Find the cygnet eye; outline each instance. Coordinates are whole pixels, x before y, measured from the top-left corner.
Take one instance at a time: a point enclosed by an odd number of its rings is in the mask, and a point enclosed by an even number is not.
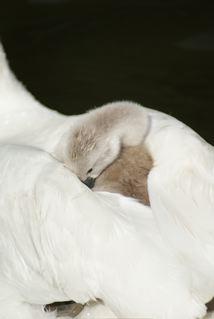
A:
[[[92,168],[88,170],[87,173],[87,174],[91,173],[93,169]]]

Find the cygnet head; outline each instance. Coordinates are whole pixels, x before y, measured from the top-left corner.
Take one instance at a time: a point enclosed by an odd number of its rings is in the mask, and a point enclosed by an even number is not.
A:
[[[67,157],[67,164],[70,169],[84,182],[91,188],[93,187],[93,183],[97,177],[101,174],[103,170],[115,160],[118,156],[121,148],[120,144],[120,140],[118,136],[113,136],[100,132],[94,127],[85,125],[75,129],[75,130],[70,137],[69,153]]]
[[[58,157],[84,182],[91,188],[93,187],[94,180],[119,156],[122,146],[132,146],[139,145],[143,140],[148,128],[148,116],[141,106],[137,104],[129,102],[114,102],[91,111],[81,116],[80,119],[67,135],[61,141],[58,148]]]

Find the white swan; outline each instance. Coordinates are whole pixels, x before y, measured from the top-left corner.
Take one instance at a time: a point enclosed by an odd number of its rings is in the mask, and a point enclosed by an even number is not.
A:
[[[69,138],[67,135],[63,136],[58,145],[57,156],[59,158],[83,181],[87,179],[97,178],[107,166],[113,162],[119,155],[122,147],[135,146],[142,142],[148,129],[149,121],[147,114],[142,107],[134,103],[128,102],[120,102],[116,103],[110,103],[80,116],[75,126],[69,132]]]
[[[0,304],[1,318],[8,319],[35,319],[56,318],[55,314],[44,313],[41,305],[55,301],[68,300],[84,303],[92,299],[99,298],[119,317],[127,318],[188,319],[202,318],[207,309],[192,292],[189,272],[163,242],[151,212],[150,208],[119,195],[105,193],[95,194],[79,181],[63,164],[58,162],[45,152],[31,147],[12,145],[0,146],[0,254],[1,258],[0,269]]]
[[[194,289],[204,302],[209,300],[213,294],[213,283],[209,281],[213,266],[206,259],[213,256],[204,253],[202,239],[208,239],[205,245],[207,250],[212,251],[212,230],[208,220],[201,218],[203,203],[200,193],[194,195],[194,200],[184,202],[192,191],[187,179],[183,193],[182,174],[182,168],[191,168],[183,171],[186,173],[190,172],[195,158],[194,154],[207,149],[206,154],[201,157],[198,166],[194,163],[198,175],[204,175],[204,160],[211,170],[212,164],[212,149],[190,130],[181,123],[161,113],[147,109],[152,123],[151,129],[146,140],[146,144],[157,164],[149,177],[149,191],[152,208],[166,238],[170,238],[174,247],[179,248],[180,257],[185,261],[184,266],[191,269],[198,263],[198,270],[193,272]],[[2,50],[0,60],[0,113],[1,117],[0,128],[0,142],[5,143],[19,143],[36,146],[53,153],[59,141],[77,124],[79,117],[66,117],[43,107],[32,97],[14,77],[9,69]],[[193,228],[197,229],[191,238],[192,228],[189,215],[183,216],[190,207],[190,212],[194,211],[193,207],[198,195],[200,213],[196,208],[197,217]],[[193,152],[189,166],[188,158],[189,154],[186,146],[186,142]],[[204,190],[211,193],[213,188],[207,187],[207,181]],[[200,232],[203,236],[199,238],[199,227],[201,223],[204,229]],[[200,252],[205,257],[206,263],[201,263]],[[183,162],[183,166],[176,165],[181,156]],[[29,152],[25,150],[20,153],[28,158]],[[186,311],[183,318],[190,315],[190,311]],[[117,299],[114,306],[110,309],[117,308]],[[17,156],[17,148],[12,155]],[[14,313],[14,305],[9,309]],[[173,216],[180,222],[175,223]],[[131,305],[132,309],[136,311],[135,306]],[[203,308],[198,316],[202,316]],[[178,243],[177,236],[182,241]],[[181,319],[181,312],[177,314]],[[180,199],[185,203],[181,205]],[[200,180],[197,176],[196,183]],[[187,238],[187,246],[184,245]],[[22,304],[17,306],[26,307]],[[93,204],[95,198],[93,193]],[[69,299],[74,297],[69,295]],[[204,179],[209,181],[208,177]],[[190,248],[193,243],[193,249]]]

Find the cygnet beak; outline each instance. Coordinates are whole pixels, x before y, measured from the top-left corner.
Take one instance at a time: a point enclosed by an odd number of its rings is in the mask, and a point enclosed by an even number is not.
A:
[[[83,183],[91,189],[94,187],[95,183],[95,179],[91,177],[89,177],[84,181],[82,181]]]

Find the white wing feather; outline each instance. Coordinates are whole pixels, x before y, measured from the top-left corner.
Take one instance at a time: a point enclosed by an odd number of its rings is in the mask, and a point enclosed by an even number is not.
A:
[[[46,153],[34,148],[21,146],[8,145],[0,147],[0,267],[0,304],[6,300],[23,302],[27,305],[32,304],[43,304],[55,301],[72,300],[83,303],[93,299],[100,298],[118,317],[129,318],[145,317],[159,319],[190,319],[201,318],[205,312],[205,307],[198,299],[192,288],[189,273],[166,246],[161,238],[150,209],[134,201],[115,194],[102,193],[98,194],[93,193],[62,165]]]
[[[155,162],[154,167],[149,175],[148,184],[152,210],[155,216],[162,233],[169,244],[174,247],[179,251],[181,256],[193,272],[193,277],[196,270],[195,282],[198,292],[204,300],[208,301],[214,294],[214,279],[213,275],[214,269],[214,154],[213,147],[207,143],[199,136],[188,127],[171,117],[155,111],[149,111],[151,119],[151,130],[147,139],[147,144],[150,149]]]

